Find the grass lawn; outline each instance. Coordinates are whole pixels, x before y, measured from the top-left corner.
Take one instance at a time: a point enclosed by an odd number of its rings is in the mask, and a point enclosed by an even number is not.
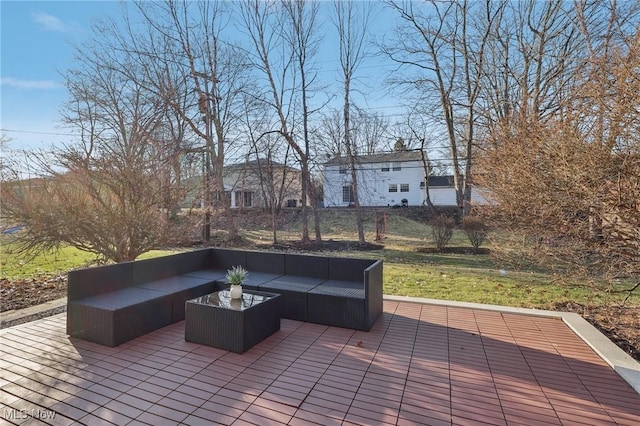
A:
[[[18,253],[18,248],[10,236],[2,236],[0,239],[0,278],[8,279],[25,278],[40,275],[66,274],[69,270],[89,266],[95,264],[96,256],[90,253],[84,252],[72,247],[64,247],[60,251],[41,254],[36,256],[21,254]],[[164,250],[154,250],[143,255],[139,258],[148,258],[170,253],[172,251]]]
[[[502,267],[488,254],[454,254],[420,253],[418,249],[435,246],[431,240],[429,227],[425,224],[394,215],[392,211],[388,216],[386,238],[380,243],[384,248],[367,252],[347,251],[325,254],[332,255],[381,258],[385,260],[384,273],[384,294],[411,296],[531,308],[553,309],[554,305],[568,302],[595,306],[620,303],[627,293],[608,292],[561,279],[563,277],[525,271],[509,271],[501,273]],[[56,253],[51,253],[30,258],[16,254],[14,245],[8,237],[3,236],[0,246],[0,278],[12,279],[47,274],[63,274],[72,269],[90,265],[95,260],[93,255],[68,247]],[[323,240],[356,240],[354,211],[328,210],[322,212]],[[240,231],[250,243],[263,244],[271,239],[271,231],[267,229],[246,229]],[[297,240],[300,236],[299,223],[289,222],[285,230],[278,232],[278,238],[284,240]],[[461,231],[456,231],[449,246],[471,247],[465,235]],[[372,213],[368,213],[365,227],[367,241],[374,242],[375,232]],[[145,254],[140,258],[146,258],[169,254],[171,250],[156,250]],[[640,303],[639,291],[628,301],[635,306]],[[624,283],[614,290],[628,288]]]
[[[569,302],[589,306],[598,306],[621,303],[627,293],[615,291],[630,288],[629,284],[622,283],[613,288],[611,292],[580,283],[567,280],[563,277],[537,272],[507,270],[505,275],[502,266],[488,254],[455,254],[421,253],[420,249],[435,247],[429,226],[394,214],[392,209],[388,216],[386,237],[380,243],[383,249],[365,252],[343,251],[331,255],[384,258],[384,292],[391,295],[410,296],[530,308],[553,309],[557,305]],[[323,240],[357,240],[354,211],[328,209],[321,212]],[[271,231],[267,229],[244,230],[244,236],[253,243],[262,244],[271,239]],[[284,240],[296,240],[300,238],[299,224],[294,222],[287,225],[287,229],[278,233],[278,238]],[[449,247],[472,247],[463,231],[456,230],[450,242]],[[374,214],[370,212],[365,217],[365,234],[368,242],[375,242]],[[640,290],[626,303],[634,305],[640,304]],[[314,232],[311,221],[310,232]]]

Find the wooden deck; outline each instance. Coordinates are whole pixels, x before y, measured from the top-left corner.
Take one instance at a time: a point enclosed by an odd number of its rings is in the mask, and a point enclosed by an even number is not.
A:
[[[281,330],[242,355],[185,342],[183,321],[111,349],[68,337],[65,333],[65,313],[0,331],[0,424],[169,425],[247,424],[394,425],[422,424],[435,425],[529,425],[533,424],[636,425],[640,423],[640,396],[559,319],[473,309],[385,300],[385,314],[368,333],[282,319]]]

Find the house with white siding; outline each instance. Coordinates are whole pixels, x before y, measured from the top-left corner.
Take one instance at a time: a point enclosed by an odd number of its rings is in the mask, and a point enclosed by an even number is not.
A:
[[[357,156],[355,162],[360,206],[393,206],[397,205],[418,206],[423,206],[426,202],[425,172],[420,151],[401,151],[391,153]],[[349,160],[345,157],[337,156],[330,159],[324,164],[323,177],[324,207],[347,207],[353,203],[353,198]],[[432,202],[435,206],[456,206],[456,196],[452,176],[429,176],[429,195]],[[472,200],[480,198],[472,191]]]

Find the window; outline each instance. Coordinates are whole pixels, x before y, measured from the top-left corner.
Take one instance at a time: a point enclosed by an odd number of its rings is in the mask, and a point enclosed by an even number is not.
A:
[[[420,183],[420,189],[424,189],[425,187],[425,183],[426,182],[422,181]]]
[[[238,207],[252,207],[252,197],[253,193],[248,191],[236,191],[235,194],[235,206]]]
[[[409,184],[401,184],[400,187],[400,192],[409,192]]]
[[[347,172],[347,166],[345,165],[341,165],[339,169],[339,174],[346,174]]]
[[[389,192],[391,193],[398,192],[397,184],[389,184]]]
[[[352,187],[351,185],[345,185],[347,186],[343,186],[342,190],[343,196],[343,202],[347,203],[351,203],[354,202],[353,192]]]
[[[390,169],[389,163],[384,163],[381,168],[381,171],[384,172],[388,172]]]
[[[252,205],[252,192],[244,192],[243,197],[243,206],[246,207],[251,207]]]
[[[400,171],[401,169],[401,163],[399,162],[396,162],[392,163],[392,170],[395,171]]]

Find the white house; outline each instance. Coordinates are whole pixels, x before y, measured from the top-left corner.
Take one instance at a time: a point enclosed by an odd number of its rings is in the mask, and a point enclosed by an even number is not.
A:
[[[358,185],[359,200],[361,206],[392,206],[396,205],[421,206],[426,203],[425,172],[420,151],[400,151],[391,153],[360,156],[356,157],[355,163]],[[350,205],[353,201],[351,181],[351,171],[346,157],[337,156],[327,161],[324,165],[323,179],[324,189],[324,207],[345,207]],[[433,204],[437,206],[456,206],[456,197],[452,176],[430,176],[429,181],[429,195]],[[479,196],[473,190],[472,200],[481,201]]]

